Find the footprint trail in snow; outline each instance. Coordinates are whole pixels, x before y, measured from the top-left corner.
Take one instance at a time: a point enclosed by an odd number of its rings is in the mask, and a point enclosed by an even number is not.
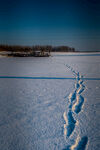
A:
[[[81,112],[83,104],[84,104],[84,97],[82,95],[83,90],[84,92],[85,86],[84,87],[83,82],[82,78],[83,78],[78,71],[78,74],[74,69],[67,65],[65,66],[74,74],[76,78],[75,89],[72,93],[69,94],[69,102],[68,111],[65,111],[63,115],[64,121],[65,121],[64,126],[64,135],[65,139],[71,138],[70,137],[71,135],[74,131],[78,121],[74,119],[74,114],[78,115]],[[83,138],[78,137],[80,136],[78,135],[74,145],[70,145],[68,146],[64,149],[62,150],[85,150],[88,140],[88,137],[86,136],[81,137]]]

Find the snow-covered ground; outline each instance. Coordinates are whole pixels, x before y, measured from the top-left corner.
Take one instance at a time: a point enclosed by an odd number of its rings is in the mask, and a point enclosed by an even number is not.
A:
[[[52,57],[44,58],[0,58],[0,77],[3,76],[0,79],[0,150],[99,150],[100,146],[100,53],[92,53],[90,56],[90,53],[67,53],[69,54],[61,53],[53,53]],[[25,78],[23,77],[40,77],[39,79]],[[7,78],[3,78],[4,75]]]

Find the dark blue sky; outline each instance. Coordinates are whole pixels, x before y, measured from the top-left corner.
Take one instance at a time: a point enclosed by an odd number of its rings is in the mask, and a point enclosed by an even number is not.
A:
[[[77,48],[75,49],[77,50],[90,50],[99,51],[100,49],[100,1],[98,0],[26,0],[28,1],[22,0],[0,0],[0,44],[33,45],[38,45],[36,44],[45,45],[49,44],[52,45],[66,45]]]

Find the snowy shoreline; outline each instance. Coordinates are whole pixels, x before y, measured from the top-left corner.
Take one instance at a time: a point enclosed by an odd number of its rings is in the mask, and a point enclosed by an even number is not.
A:
[[[77,57],[77,55],[82,56],[88,55],[86,56],[92,55],[90,56],[95,55],[100,55],[100,52],[51,52],[51,56],[61,56],[59,55],[64,56],[65,55],[66,57],[67,55],[70,56],[74,55],[72,56],[76,55]],[[5,57],[10,57],[7,55],[11,53],[10,52],[4,51],[5,52],[0,52],[0,58]],[[9,56],[12,57],[14,56]],[[29,57],[30,57],[30,56],[29,55]]]

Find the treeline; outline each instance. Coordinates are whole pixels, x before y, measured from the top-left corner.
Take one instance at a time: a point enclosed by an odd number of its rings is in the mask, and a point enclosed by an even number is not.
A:
[[[70,47],[66,46],[55,46],[55,47],[47,45],[48,46],[35,45],[37,46],[18,46],[4,45],[0,45],[0,51],[4,51],[17,52],[30,52],[39,51],[54,52],[75,52],[75,48]]]
[[[75,48],[70,47],[66,46],[56,46],[58,47],[53,47],[52,50],[52,52],[75,52]]]

